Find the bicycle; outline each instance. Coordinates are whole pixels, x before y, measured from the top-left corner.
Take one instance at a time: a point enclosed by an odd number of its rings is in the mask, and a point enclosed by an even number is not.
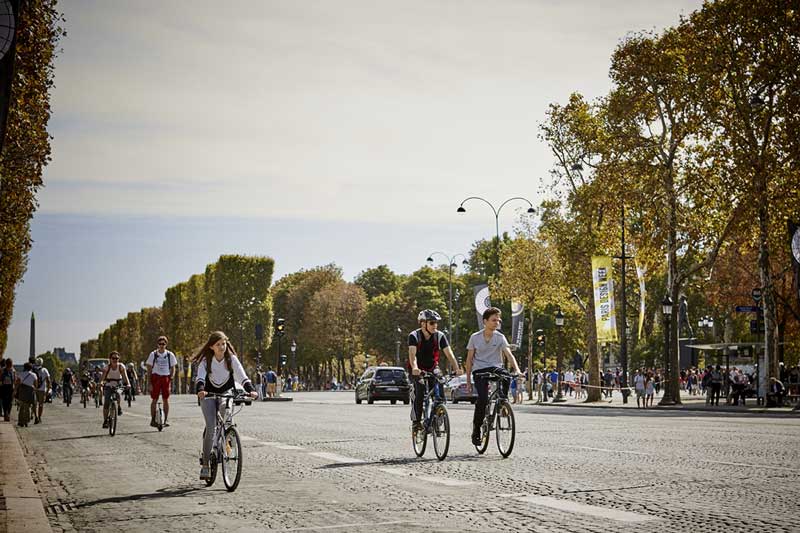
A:
[[[88,407],[87,406],[88,400],[88,395],[89,397],[88,391],[86,388],[82,388],[81,397],[81,404],[82,402],[84,408]]]
[[[101,394],[99,390],[99,385],[96,384],[94,388],[93,396],[96,409],[97,408],[101,406],[102,406],[102,401]]]
[[[488,448],[491,432],[494,428],[498,449],[503,458],[507,458],[512,452],[515,440],[515,424],[513,411],[510,404],[506,398],[500,396],[501,381],[511,381],[515,376],[505,370],[494,369],[489,371],[478,373],[493,383],[491,392],[488,399],[485,415],[480,430],[480,444],[475,446],[478,453],[483,454]]]
[[[125,389],[124,398],[124,399],[127,403],[127,405],[130,409],[131,406],[132,400],[132,389],[129,387]]]
[[[159,432],[163,431],[164,425],[164,413],[161,401],[158,401],[156,409],[155,418],[156,426]]]
[[[246,405],[251,405],[252,399],[247,393],[241,393],[237,395],[208,393],[205,398],[210,398],[225,401],[225,416],[220,415],[218,402],[216,412],[216,424],[209,459],[209,478],[205,480],[206,486],[211,486],[215,481],[218,467],[221,463],[223,481],[227,490],[232,493],[237,487],[240,481],[243,463],[241,441],[233,419]],[[200,459],[201,467],[203,463],[202,449]],[[205,439],[205,428],[202,439]],[[233,401],[234,409],[230,408]],[[238,411],[234,408],[239,405]]]
[[[67,407],[71,404],[72,394],[72,390],[71,386],[64,386],[63,389],[63,400]]]
[[[419,377],[425,388],[423,404],[423,417],[421,428],[412,428],[412,444],[415,454],[419,457],[423,457],[427,443],[427,435],[431,433],[433,440],[435,453],[439,461],[445,460],[448,452],[450,441],[450,425],[448,412],[445,406],[443,387],[453,376],[449,378],[442,376],[440,372],[432,372],[420,371]],[[428,378],[433,378],[436,382],[433,388],[430,387]]]
[[[120,386],[115,386],[113,389],[108,406],[108,414],[106,419],[110,436],[114,436],[116,432],[119,406],[121,393],[124,391],[124,387]]]

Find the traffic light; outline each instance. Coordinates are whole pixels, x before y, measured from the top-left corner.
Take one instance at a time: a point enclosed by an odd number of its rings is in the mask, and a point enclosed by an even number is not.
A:
[[[285,354],[281,354],[280,357],[280,364],[282,367],[286,365],[287,360],[287,356]]]
[[[543,334],[541,334],[537,336],[537,345],[541,347],[545,345],[546,339],[545,335]]]
[[[281,318],[277,318],[276,321],[276,335],[280,337],[284,336],[285,332],[285,319]]]

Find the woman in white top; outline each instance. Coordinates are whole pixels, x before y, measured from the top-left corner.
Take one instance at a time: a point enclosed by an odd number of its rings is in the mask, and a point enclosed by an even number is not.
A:
[[[203,462],[200,473],[200,479],[208,479],[210,475],[209,464],[209,457],[216,425],[216,412],[224,410],[226,406],[225,402],[220,402],[218,398],[206,398],[207,393],[222,394],[234,388],[237,381],[253,399],[259,397],[253,386],[226,335],[222,332],[217,331],[212,333],[193,361],[197,366],[196,390],[201,406],[205,421],[205,429],[203,443]]]

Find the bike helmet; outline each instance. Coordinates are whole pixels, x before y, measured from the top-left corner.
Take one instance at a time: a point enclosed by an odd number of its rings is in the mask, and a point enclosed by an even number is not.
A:
[[[43,364],[43,359],[41,357],[37,357],[35,361],[38,366],[42,366]]]
[[[441,316],[435,311],[428,309],[421,311],[418,315],[418,322],[425,321],[441,321]]]

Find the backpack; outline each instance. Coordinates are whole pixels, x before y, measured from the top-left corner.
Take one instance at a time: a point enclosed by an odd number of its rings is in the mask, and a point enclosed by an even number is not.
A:
[[[33,372],[36,376],[38,381],[38,386],[41,387],[43,383],[42,373],[41,371],[43,367],[39,366],[35,366],[31,368]]]
[[[434,369],[438,363],[439,359],[439,336],[440,332],[436,331],[432,336],[433,342],[433,347]],[[412,332],[417,340],[417,352],[420,353],[422,345],[424,341],[424,335],[421,330],[422,329],[418,329]],[[405,367],[408,372],[411,372],[410,364],[407,359]]]

